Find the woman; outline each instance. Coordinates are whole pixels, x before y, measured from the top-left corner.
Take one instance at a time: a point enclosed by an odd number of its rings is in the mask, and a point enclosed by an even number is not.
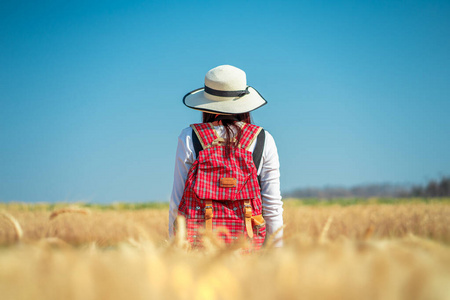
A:
[[[205,77],[205,86],[189,93],[182,99],[186,106],[203,112],[203,123],[209,123],[218,137],[223,140],[225,155],[230,155],[230,151],[234,153],[236,146],[242,138],[242,128],[259,128],[251,124],[250,112],[266,104],[266,100],[254,89],[246,85],[246,76],[245,72],[235,67],[227,65],[222,65],[208,71]],[[279,171],[279,163],[277,149],[273,138],[268,132],[264,131],[265,138],[259,135],[248,144],[247,150],[256,153],[255,148],[262,148],[261,162],[257,171],[259,183],[261,189],[262,215],[265,221],[267,235],[271,235],[277,232],[275,246],[281,247],[283,231],[279,230],[283,225],[283,210],[280,192]],[[192,126],[184,129],[179,136],[176,157],[173,188],[170,202],[169,223],[169,236],[173,237],[174,221],[179,213],[178,209],[187,185],[188,174],[191,168],[198,158],[194,144],[198,145],[197,130]],[[257,145],[259,139],[261,147]],[[233,140],[238,140],[234,144]]]

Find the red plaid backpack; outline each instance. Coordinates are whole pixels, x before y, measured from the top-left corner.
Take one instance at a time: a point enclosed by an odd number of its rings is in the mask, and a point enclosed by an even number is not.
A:
[[[184,216],[186,220],[187,236],[188,240],[193,247],[201,246],[201,237],[203,233],[213,232],[227,244],[231,243],[239,238],[246,237],[251,239],[252,248],[257,251],[262,245],[266,236],[265,222],[262,216],[262,206],[260,188],[257,175],[257,170],[261,160],[264,143],[264,130],[260,127],[245,123],[241,127],[241,137],[236,147],[231,147],[229,156],[225,155],[225,147],[223,143],[223,139],[219,137],[212,123],[191,124],[193,131],[193,141],[197,157],[188,173],[183,195],[178,210],[178,214]],[[258,136],[257,142],[253,154],[248,150],[250,146]]]

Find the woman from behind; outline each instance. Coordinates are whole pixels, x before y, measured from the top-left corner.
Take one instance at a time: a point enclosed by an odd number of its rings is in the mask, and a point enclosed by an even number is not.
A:
[[[223,65],[210,70],[205,77],[205,86],[187,94],[182,100],[186,106],[203,112],[203,122],[186,128],[181,133],[178,139],[172,195],[170,200],[169,223],[169,236],[173,236],[175,228],[174,224],[178,214],[186,218],[188,239],[193,245],[202,244],[199,240],[204,233],[215,232],[227,243],[231,243],[243,236],[250,239],[255,249],[259,248],[266,237],[275,233],[275,246],[282,247],[283,211],[280,190],[280,178],[278,152],[273,137],[260,127],[252,124],[250,112],[266,104],[266,100],[253,88],[247,85],[245,72],[233,66]]]

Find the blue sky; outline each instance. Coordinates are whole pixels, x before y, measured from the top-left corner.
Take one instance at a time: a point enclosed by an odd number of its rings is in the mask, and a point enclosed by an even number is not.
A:
[[[450,1],[105,1],[1,1],[0,6],[0,201],[83,201],[96,202],[169,200],[177,138],[182,129],[200,120],[200,113],[183,106],[181,101],[184,94],[203,85],[204,74],[210,69],[221,64],[231,64],[246,71],[248,83],[257,89],[270,103],[253,113],[255,123],[264,127],[274,136],[279,150],[283,192],[299,187],[333,185],[350,185],[375,182],[418,183],[450,173]]]

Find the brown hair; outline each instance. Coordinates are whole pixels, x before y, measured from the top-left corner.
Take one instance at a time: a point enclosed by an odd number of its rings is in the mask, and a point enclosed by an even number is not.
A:
[[[240,127],[235,124],[239,121],[246,123],[251,124],[251,117],[249,112],[240,114],[227,115],[215,114],[203,112],[202,118],[204,123],[208,123],[220,120],[225,129],[225,155],[229,156],[231,151],[231,147],[237,146],[231,142],[231,138],[233,134],[233,128],[237,132],[236,139],[236,143],[239,143],[242,133]]]

